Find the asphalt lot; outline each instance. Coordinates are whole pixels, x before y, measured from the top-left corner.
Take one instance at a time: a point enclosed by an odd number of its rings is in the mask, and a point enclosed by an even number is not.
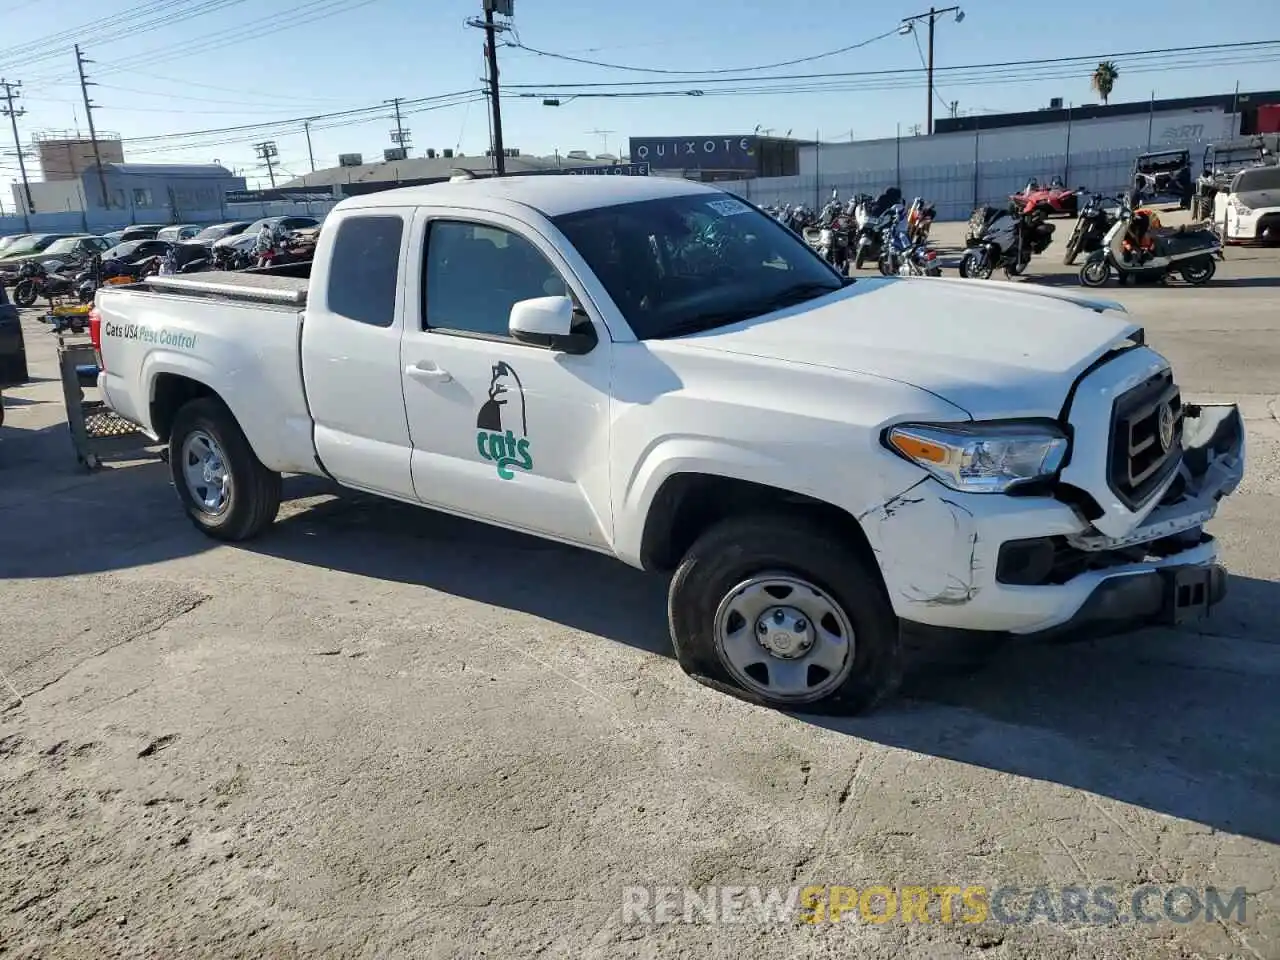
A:
[[[215,547],[181,516],[164,467],[143,450],[89,477],[77,471],[63,423],[51,338],[28,310],[27,337],[36,383],[6,395],[7,423],[0,431],[0,901],[0,956],[752,958],[845,957],[1280,957],[1280,716],[1277,707],[1280,543],[1280,252],[1233,248],[1208,288],[1107,289],[1147,325],[1150,343],[1170,357],[1188,398],[1239,400],[1249,427],[1248,475],[1212,525],[1235,577],[1228,601],[1203,625],[1078,644],[1010,649],[976,673],[920,672],[900,700],[870,717],[820,723],[750,707],[693,684],[673,663],[665,630],[664,584],[601,557],[295,479],[275,530],[251,546]],[[1249,890],[1245,922],[967,923],[706,924],[623,922],[624,886],[791,885],[1057,887],[1168,885]],[[1025,282],[1074,284],[1055,244]],[[961,225],[938,225],[944,243]]]

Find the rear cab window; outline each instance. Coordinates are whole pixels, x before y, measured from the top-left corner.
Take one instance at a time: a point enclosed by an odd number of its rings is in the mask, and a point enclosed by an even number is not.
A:
[[[378,213],[350,215],[342,219],[335,234],[328,261],[329,270],[325,294],[326,306],[329,311],[357,322],[380,327],[389,327],[394,323],[399,282],[399,266],[405,222],[399,214]]]

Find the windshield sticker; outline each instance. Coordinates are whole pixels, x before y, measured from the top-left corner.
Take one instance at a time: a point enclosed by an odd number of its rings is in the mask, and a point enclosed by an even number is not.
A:
[[[103,335],[107,337],[117,337],[123,339],[174,347],[190,350],[195,348],[197,340],[196,335],[164,328],[153,328],[145,325],[131,324],[117,324],[108,322],[103,325]]]
[[[533,465],[527,427],[527,416],[523,386],[517,373],[505,362],[500,361],[492,366],[490,383],[487,393],[487,401],[481,406],[477,418],[477,448],[481,457],[496,464],[497,475],[502,479],[509,480],[514,478],[513,468],[531,472]]]
[[[720,199],[707,202],[707,206],[714,210],[722,216],[732,216],[747,213],[752,209],[740,201],[735,199]]]

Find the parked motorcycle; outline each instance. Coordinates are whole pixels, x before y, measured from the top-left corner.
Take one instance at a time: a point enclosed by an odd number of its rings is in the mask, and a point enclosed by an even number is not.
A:
[[[231,246],[214,246],[212,252],[212,269],[220,271],[234,271],[244,269],[253,265],[255,261],[251,252],[238,250]]]
[[[1016,203],[1005,210],[997,211],[985,219],[981,229],[976,236],[973,226],[978,210],[971,219],[969,235],[966,239],[966,250],[961,259],[958,270],[962,278],[989,279],[996,267],[1001,267],[1009,279],[1020,275],[1029,263],[1032,256],[1044,252],[1052,241],[1054,226],[1046,222],[1050,208],[1043,204],[1029,211],[1019,209]]]
[[[853,219],[855,235],[851,240],[854,253],[854,268],[860,270],[867,261],[879,262],[882,252],[882,240],[886,229],[896,215],[895,210],[902,194],[895,188],[891,188],[878,198],[862,195],[856,198],[857,202]]]
[[[55,297],[70,295],[74,289],[74,282],[72,278],[62,274],[48,271],[43,263],[36,261],[26,261],[19,270],[19,279],[13,290],[14,303],[21,307],[32,307],[40,297],[51,300]]]
[[[936,215],[936,209],[930,205],[926,205],[920,197],[916,197],[908,209],[906,219],[906,228],[909,239],[916,244],[922,244],[926,243],[932,223]]]
[[[1222,242],[1215,233],[1204,227],[1159,228],[1152,225],[1150,211],[1133,209],[1130,200],[1122,195],[1119,213],[1100,249],[1090,253],[1079,274],[1080,284],[1090,287],[1104,286],[1114,270],[1121,284],[1133,282],[1161,282],[1176,274],[1189,284],[1198,286],[1207,283],[1216,273],[1216,258],[1222,258]]]
[[[1095,193],[1090,196],[1080,211],[1071,234],[1068,238],[1063,260],[1064,265],[1072,265],[1081,253],[1091,253],[1101,248],[1105,237],[1115,222],[1114,213],[1106,208],[1107,198]]]

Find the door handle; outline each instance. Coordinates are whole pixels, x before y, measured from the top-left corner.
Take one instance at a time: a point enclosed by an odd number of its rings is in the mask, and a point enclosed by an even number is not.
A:
[[[427,361],[420,361],[416,364],[406,367],[405,373],[412,378],[424,382],[447,382],[453,379],[450,373]]]

